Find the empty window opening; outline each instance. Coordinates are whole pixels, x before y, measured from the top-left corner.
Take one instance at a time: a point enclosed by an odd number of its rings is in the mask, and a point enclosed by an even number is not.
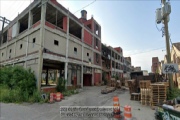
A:
[[[95,28],[95,34],[98,35],[99,35],[99,27],[96,23]]]
[[[97,38],[95,40],[97,41],[95,42],[96,44],[95,43],[97,50],[98,48],[98,46],[99,42]]]
[[[112,67],[113,69],[115,64],[114,61],[112,61]]]
[[[12,50],[11,48],[9,52],[10,52],[11,54]]]
[[[90,24],[88,25],[86,26],[91,29],[91,24]]]
[[[5,53],[2,53],[2,57],[4,54]]]
[[[74,47],[74,54],[77,54],[77,49],[78,48]]]
[[[27,13],[24,17],[19,20],[20,27],[19,28],[19,33],[20,33],[26,30],[27,28],[28,30],[28,15]]]
[[[87,53],[88,58],[89,57],[89,53]]]
[[[118,69],[118,63],[116,63],[116,69]]]
[[[114,53],[113,51],[112,56],[114,59]]]
[[[20,45],[20,49],[22,49],[23,45],[21,43]]]
[[[57,46],[59,45],[59,41],[55,40],[54,41],[54,45],[58,45]]]
[[[56,17],[57,19],[57,14],[56,10],[52,5],[48,4],[47,3],[46,17],[46,21],[50,22],[52,24],[56,25],[56,19],[57,21]]]
[[[36,41],[36,38],[33,38],[33,43],[37,42]]]
[[[32,15],[33,21],[32,19],[32,24],[34,24],[39,21],[40,21],[41,17],[41,7],[37,7],[41,4],[39,4],[34,8],[32,10]]]
[[[70,19],[69,22],[69,33],[80,39],[81,39],[81,33],[82,35],[81,31],[82,29],[77,23]]]
[[[96,63],[99,63],[99,56],[96,52]]]
[[[3,34],[3,43],[7,42],[7,36],[8,38],[7,33],[7,32],[6,30]]]

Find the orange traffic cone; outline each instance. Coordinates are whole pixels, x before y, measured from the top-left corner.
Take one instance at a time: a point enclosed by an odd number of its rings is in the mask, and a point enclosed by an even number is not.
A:
[[[49,103],[54,103],[54,101],[53,97],[54,93],[50,93],[50,98]]]
[[[57,93],[56,94],[56,101],[59,101],[57,102],[61,101],[61,93],[59,92]]]
[[[121,114],[120,112],[120,108],[119,99],[116,95],[114,98],[113,96],[113,112],[114,118],[120,119],[121,117],[120,113]]]
[[[132,106],[125,105],[124,108],[124,120],[132,120],[131,107]]]

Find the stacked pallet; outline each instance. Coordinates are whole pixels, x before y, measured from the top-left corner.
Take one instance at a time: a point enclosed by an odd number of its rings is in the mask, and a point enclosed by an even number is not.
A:
[[[131,93],[131,99],[130,97],[131,100],[140,101],[141,95],[140,97],[140,93]]]
[[[141,88],[150,88],[151,81],[149,80],[143,80],[139,82],[140,89]]]
[[[164,84],[160,84],[154,83],[156,84],[151,84],[151,97],[152,95],[151,100],[151,106],[158,106],[158,104],[163,102],[164,100],[165,102],[167,95],[166,97],[167,90],[167,86]]]
[[[141,104],[144,105],[150,105],[151,101],[151,89],[149,88],[141,88]]]
[[[139,82],[140,89],[141,93],[141,104],[144,105],[150,105],[151,99],[151,92],[149,91],[151,91],[150,87],[151,81],[149,80],[143,80]]]
[[[121,81],[119,80],[117,80],[116,86],[117,88],[121,88]]]
[[[115,78],[111,78],[111,87],[116,87],[116,79]]]
[[[127,80],[128,85],[130,94],[135,92],[135,80]]]

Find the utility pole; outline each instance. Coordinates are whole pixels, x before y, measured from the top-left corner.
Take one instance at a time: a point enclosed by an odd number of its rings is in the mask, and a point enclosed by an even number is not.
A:
[[[165,35],[166,45],[167,59],[167,63],[171,63],[170,47],[169,38],[168,23],[168,18],[167,17],[169,16],[165,16],[164,18],[163,16],[164,23]],[[168,74],[169,80],[169,88],[170,90],[174,87],[173,86],[172,74],[170,74],[170,73]],[[162,5],[165,5],[166,4],[166,0],[161,0]]]
[[[2,27],[0,35],[0,45],[3,43],[1,43],[3,39],[3,34],[5,22],[7,24],[11,23],[10,22],[10,20],[9,20],[4,17],[0,16],[0,21],[2,21]]]

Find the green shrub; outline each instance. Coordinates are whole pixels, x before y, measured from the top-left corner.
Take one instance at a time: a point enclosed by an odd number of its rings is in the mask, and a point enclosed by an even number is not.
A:
[[[22,102],[41,102],[43,101],[41,97],[41,93],[37,91],[36,86],[36,80],[34,75],[31,71],[30,69],[26,70],[23,67],[19,66],[15,66],[13,67],[5,67],[0,69],[0,74],[1,78],[0,81],[0,102],[6,102],[10,103],[13,102],[17,103]]]
[[[171,100],[175,98],[180,97],[180,89],[176,88],[173,88],[170,92],[168,89],[167,94],[168,98],[166,99]]]
[[[67,81],[63,78],[59,78],[56,89],[58,93],[59,92],[62,92],[66,90],[65,86],[66,82]]]
[[[74,89],[70,90],[67,90],[61,93],[65,96],[70,96],[74,94],[78,94],[78,91]]]
[[[34,75],[31,71],[30,69],[26,70],[23,67],[19,66],[15,66],[13,67],[6,67],[1,69],[0,72],[1,79],[0,84],[4,84],[8,86],[10,89],[14,89],[19,88],[23,91],[27,91],[30,94],[32,94],[34,90],[35,88],[36,90],[36,80]]]

